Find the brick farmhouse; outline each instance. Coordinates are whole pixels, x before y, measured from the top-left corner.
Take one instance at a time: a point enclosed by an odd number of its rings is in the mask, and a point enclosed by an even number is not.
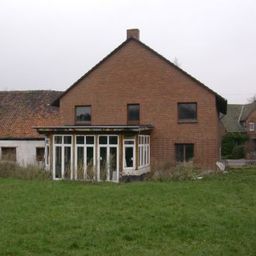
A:
[[[103,180],[117,181],[128,176],[139,176],[149,171],[151,165],[167,163],[173,166],[180,164],[192,164],[198,168],[215,169],[220,156],[220,116],[226,113],[227,103],[225,99],[159,54],[139,40],[139,30],[133,29],[127,31],[127,39],[57,98],[51,105],[59,108],[60,121],[58,125],[45,125],[35,127],[39,134],[46,136],[46,164],[48,169],[52,170],[54,179],[82,179],[93,178],[97,180]]]

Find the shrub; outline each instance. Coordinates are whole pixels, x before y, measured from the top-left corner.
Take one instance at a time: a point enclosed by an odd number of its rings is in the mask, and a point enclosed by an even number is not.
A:
[[[240,159],[245,157],[245,153],[244,146],[242,145],[236,145],[238,146],[234,146],[234,149],[233,147],[231,158],[234,159]]]
[[[37,166],[30,165],[26,167],[22,167],[17,165],[16,163],[8,161],[0,161],[0,177],[5,178],[13,178],[24,179],[28,180],[37,179],[42,180],[49,179],[51,176],[50,172],[48,172]]]
[[[223,137],[222,142],[222,157],[225,159],[231,158],[235,159],[236,153],[237,150],[240,150],[240,152],[242,151],[241,149],[235,149],[235,155],[233,155],[233,151],[235,147],[239,146],[243,146],[248,139],[248,137],[246,134],[240,133],[228,133]],[[240,156],[239,158],[241,158]]]

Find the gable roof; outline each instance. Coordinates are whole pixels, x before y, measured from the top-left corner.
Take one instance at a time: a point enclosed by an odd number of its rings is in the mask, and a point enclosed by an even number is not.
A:
[[[62,94],[58,91],[42,91],[0,91],[0,139],[29,139],[42,138],[32,126],[47,125],[56,125],[60,123],[60,117],[58,108],[49,104]]]
[[[242,121],[246,121],[246,120],[253,111],[256,111],[256,101],[253,102],[245,105],[244,106],[243,112],[240,119]]]
[[[240,120],[241,116],[243,112],[244,105],[236,104],[228,104],[227,109],[227,113],[221,120],[227,132],[244,132],[245,130],[245,128],[241,125]]]
[[[224,114],[226,114],[227,108],[227,100],[215,92],[195,78],[179,67],[174,64],[157,52],[148,46],[137,39],[133,37],[130,37],[110,53],[97,64],[86,73],[74,83],[65,91],[53,102],[52,103],[53,106],[59,106],[60,99],[65,95],[75,86],[82,80],[86,77],[96,69],[114,54],[130,42],[133,41],[137,43],[141,46],[148,50],[159,57],[162,60],[173,67],[180,72],[181,72],[198,84],[198,85],[207,90],[211,93],[215,95],[216,99],[216,104],[218,112],[220,112]]]

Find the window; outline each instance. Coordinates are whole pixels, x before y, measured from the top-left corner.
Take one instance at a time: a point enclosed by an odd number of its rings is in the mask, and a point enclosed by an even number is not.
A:
[[[135,169],[135,165],[136,161],[135,156],[136,158],[135,145],[135,139],[124,139],[123,143],[123,168],[126,169]]]
[[[148,166],[150,163],[150,136],[148,135],[139,135],[139,141],[138,145],[139,149],[139,168]]]
[[[91,122],[91,106],[76,106],[75,109],[75,119],[76,123],[85,123],[90,124]]]
[[[183,163],[192,162],[194,157],[194,144],[175,144],[176,156],[176,162],[179,163]]]
[[[13,161],[16,162],[16,148],[14,147],[3,147],[1,148],[2,154],[1,160],[9,161]]]
[[[90,179],[90,180],[94,178],[96,174],[95,171],[96,158],[95,149],[95,136],[91,135],[77,135],[76,138],[75,162],[75,179],[80,179],[78,180],[86,179]]]
[[[45,148],[43,147],[37,147],[36,150],[36,161],[39,162],[43,162],[44,160]]]
[[[249,131],[254,131],[255,129],[255,124],[252,122],[250,122],[249,125]]]
[[[72,136],[70,135],[54,135],[53,154],[53,178],[56,179],[70,178],[71,179],[73,178],[73,174],[72,165],[73,165],[72,160],[73,156],[72,155]]]
[[[138,104],[128,104],[127,107],[127,119],[128,123],[133,124],[138,124],[140,120],[140,105]]]
[[[196,121],[197,119],[197,103],[178,103],[178,120],[182,122],[187,122]]]

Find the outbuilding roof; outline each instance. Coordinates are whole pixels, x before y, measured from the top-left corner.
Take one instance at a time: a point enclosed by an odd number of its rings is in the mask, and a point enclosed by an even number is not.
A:
[[[40,90],[36,90],[34,91],[0,91],[0,139],[31,139],[42,138],[42,136],[37,133],[35,129],[31,128],[34,126],[40,126],[59,125],[61,120],[59,113],[59,108],[50,105],[50,103],[62,94],[58,91]]]
[[[227,109],[227,114],[222,118],[222,122],[227,132],[245,132],[245,127],[241,124],[246,121],[246,120],[253,111],[256,111],[256,102],[252,102],[254,103],[244,104],[246,105],[238,104],[228,104]]]

